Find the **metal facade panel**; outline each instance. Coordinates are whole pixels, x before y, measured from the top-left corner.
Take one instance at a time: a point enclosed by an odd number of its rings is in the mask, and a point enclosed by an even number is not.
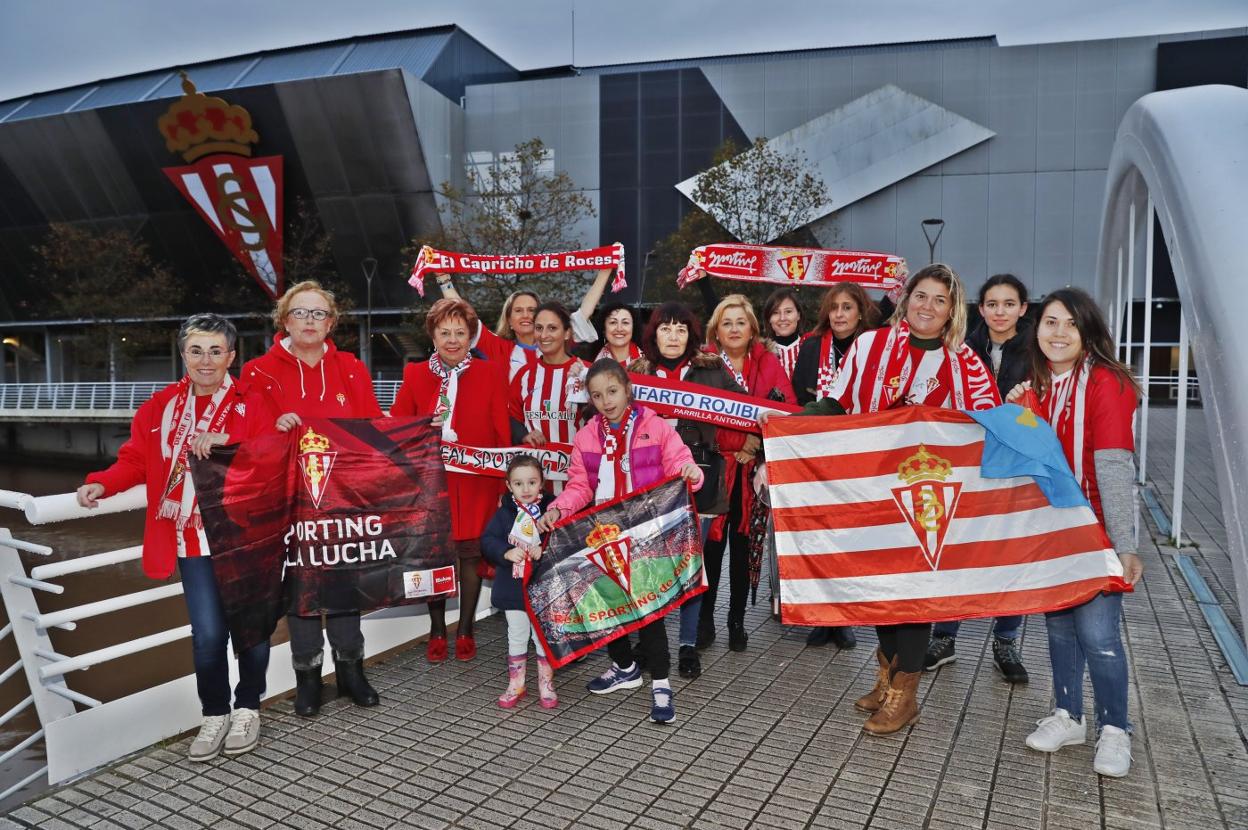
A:
[[[1007,173],[1034,171],[1036,162],[1038,53],[1036,47],[1016,47],[991,50],[987,126],[998,134],[987,145],[990,173]]]
[[[897,83],[897,67],[898,55],[894,53],[874,52],[853,56],[851,77],[853,97],[860,97],[884,85]]]
[[[515,69],[471,37],[458,30],[452,34],[449,42],[421,77],[423,81],[456,103],[464,96],[467,84],[491,83],[516,80],[520,75]]]
[[[309,47],[273,54],[264,55],[258,64],[239,80],[235,86],[248,86],[319,77],[327,75],[346,50],[351,49],[351,44],[337,44]]]
[[[1116,41],[1082,42],[1076,45],[1075,144],[1075,169],[1104,169],[1107,165],[1120,118],[1116,110]]]
[[[989,176],[988,203],[988,227],[986,276],[1001,273],[1013,273],[1034,291],[1034,280],[1036,187],[1034,172],[995,174]]]
[[[969,49],[953,51],[943,54],[943,95],[942,106],[952,112],[978,124],[987,125],[989,116],[988,98],[991,49]],[[947,174],[988,173],[988,148],[981,144],[942,163],[942,171]]]
[[[98,108],[138,101],[164,79],[177,78],[177,74],[167,70],[108,81],[101,83],[98,89],[75,107],[76,111]]]
[[[941,239],[942,258],[951,265],[967,285],[978,285],[986,277],[988,222],[988,176],[978,174],[942,176],[942,217],[946,223]]]
[[[928,218],[939,218],[943,216],[942,193],[942,178],[931,175],[918,175],[907,178],[896,185],[897,197],[896,225],[897,229],[897,244],[894,252],[906,258],[912,273],[928,262],[929,249],[921,227],[921,220]],[[936,259],[944,258],[943,235],[936,249]]]
[[[1035,267],[1032,282],[1038,295],[1071,284],[1073,267],[1072,254],[1073,239],[1074,183],[1074,171],[1044,172],[1036,174]]]
[[[764,88],[765,117],[762,136],[774,138],[807,122],[814,116],[809,112],[809,62],[804,60],[765,63]]]
[[[897,192],[895,187],[890,186],[858,201],[850,209],[850,242],[854,249],[873,250],[892,252],[896,249],[897,237]]]
[[[1075,113],[1076,47],[1072,44],[1052,44],[1038,47],[1037,96],[1037,132],[1035,170],[1041,171],[1073,170],[1075,155]]]
[[[418,78],[422,76],[449,41],[449,32],[407,33],[358,41],[353,50],[336,70],[336,74],[347,74],[393,68],[403,68]]]
[[[83,85],[68,89],[39,95],[32,98],[30,104],[10,116],[8,123],[64,113],[90,90],[93,85]]]
[[[724,104],[737,120],[745,134],[752,139],[766,134],[766,121],[765,68],[761,63],[726,63],[708,66],[704,70],[707,79]],[[820,73],[816,69],[812,74],[812,79],[817,79],[813,85],[817,87],[821,80]]]
[[[1105,191],[1106,170],[1083,170],[1074,172],[1074,195],[1072,209],[1072,283],[1092,290],[1096,271],[1098,245],[1099,241],[1101,209]]]
[[[184,67],[199,92],[213,92],[222,90],[230,86],[243,70],[255,60],[253,55]],[[182,97],[182,93],[180,76],[176,72],[146,100]]]

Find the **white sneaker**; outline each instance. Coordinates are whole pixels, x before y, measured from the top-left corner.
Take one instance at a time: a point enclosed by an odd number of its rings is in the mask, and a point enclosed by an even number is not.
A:
[[[216,758],[220,753],[226,737],[226,732],[230,719],[229,715],[204,717],[200,731],[190,745],[188,752],[188,760],[195,762],[205,762]]]
[[[235,709],[231,717],[229,730],[225,740],[223,752],[227,755],[239,755],[254,749],[258,742],[260,727],[260,716],[257,710],[246,708]]]
[[[1086,740],[1086,725],[1082,718],[1076,721],[1066,710],[1057,707],[1052,715],[1037,721],[1038,728],[1026,737],[1026,745],[1034,750],[1045,752],[1055,752],[1065,746],[1083,744]]]
[[[1112,726],[1103,726],[1097,745],[1093,767],[1095,772],[1102,776],[1115,777],[1124,777],[1129,773],[1132,759],[1130,734],[1120,728]]]

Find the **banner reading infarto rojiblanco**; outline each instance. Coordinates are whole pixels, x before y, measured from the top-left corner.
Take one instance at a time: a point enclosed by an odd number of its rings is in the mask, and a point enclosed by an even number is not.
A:
[[[768,411],[789,414],[800,411],[800,407],[785,403],[764,400],[674,379],[629,373],[634,399],[639,403],[649,407],[665,417],[686,418],[742,431],[759,432],[758,416],[761,412]]]
[[[470,273],[491,274],[512,274],[555,273],[613,268],[615,273],[611,288],[612,292],[618,292],[626,286],[623,244],[617,243],[592,249],[536,254],[499,255],[462,253],[437,250],[427,246],[422,247],[411,272],[409,282],[423,298],[424,294],[423,278],[429,273],[466,274]]]

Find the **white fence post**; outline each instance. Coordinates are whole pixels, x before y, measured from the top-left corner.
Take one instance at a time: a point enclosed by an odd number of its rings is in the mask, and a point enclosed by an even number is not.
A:
[[[1171,515],[1171,521],[1174,547],[1178,550],[1181,546],[1185,468],[1186,422],[1187,416],[1189,374],[1188,366],[1189,358],[1189,338],[1185,316],[1180,309],[1178,396],[1176,420],[1176,427],[1173,496]]]
[[[1145,380],[1140,423],[1138,484],[1142,485],[1146,483],[1146,473],[1149,418],[1151,365],[1153,294],[1153,243],[1154,209],[1151,195],[1147,199],[1146,219],[1145,284],[1144,329],[1143,335],[1142,374]]]

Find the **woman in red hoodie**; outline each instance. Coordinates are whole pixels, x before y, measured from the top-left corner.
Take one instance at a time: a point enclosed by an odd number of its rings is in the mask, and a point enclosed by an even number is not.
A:
[[[715,518],[703,550],[709,586],[700,613],[697,647],[705,649],[715,638],[714,611],[725,546],[729,546],[729,608],[728,619],[729,649],[742,652],[749,641],[744,628],[744,616],[749,584],[749,525],[754,496],[751,481],[761,443],[760,435],[722,428],[719,432],[719,448],[725,459],[724,479],[729,501],[729,513]],[[796,400],[791,383],[778,358],[761,340],[759,323],[749,300],[742,294],[732,294],[723,298],[714,310],[707,328],[707,351],[719,356],[730,376],[749,394],[757,398],[794,404]]]
[[[253,386],[266,390],[280,415],[275,423],[280,431],[288,431],[302,423],[303,418],[373,418],[382,416],[367,368],[356,356],[338,351],[329,337],[339,316],[333,294],[314,281],[302,281],[289,288],[279,300],[271,317],[277,330],[270,352],[246,363],[240,376]],[[334,655],[339,694],[349,694],[358,706],[374,706],[380,699],[363,674],[364,643],[358,612],[326,615],[325,626]],[[309,718],[320,710],[323,649],[321,617],[292,615],[287,616],[296,681],[295,713]]]
[[[499,361],[479,360],[470,353],[470,345],[476,338],[481,324],[472,306],[462,300],[442,299],[433,304],[424,322],[437,353],[426,363],[408,363],[390,415],[432,416],[441,430],[442,440],[478,447],[501,447],[510,443],[505,377],[506,366]],[[480,537],[496,510],[503,488],[502,479],[448,471],[447,479],[451,508],[452,539],[458,554],[457,568],[460,581],[460,616],[455,644],[456,660],[472,660],[476,652],[473,629],[481,582],[476,568],[481,556]],[[441,662],[447,658],[445,611],[446,599],[429,602],[431,629],[426,655],[431,662]]]

